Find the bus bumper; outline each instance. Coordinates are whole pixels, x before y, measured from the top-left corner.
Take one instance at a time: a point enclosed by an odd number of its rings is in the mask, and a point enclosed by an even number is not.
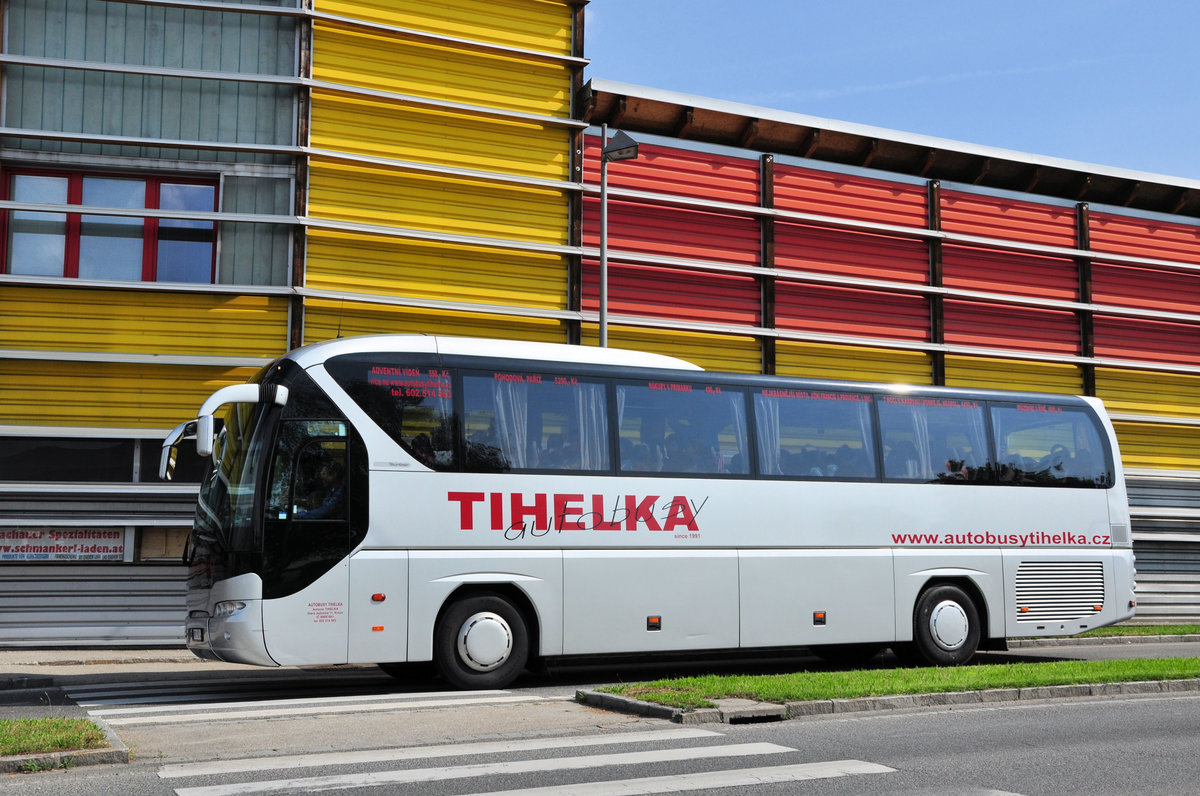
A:
[[[192,616],[188,618],[186,628],[188,648],[199,657],[234,663],[274,667],[278,665],[268,654],[264,643],[261,600],[227,600],[216,603],[210,616]]]

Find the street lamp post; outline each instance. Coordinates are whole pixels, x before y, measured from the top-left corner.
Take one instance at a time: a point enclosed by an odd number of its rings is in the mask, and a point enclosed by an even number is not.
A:
[[[600,286],[599,309],[599,347],[607,347],[608,317],[608,230],[607,164],[611,161],[635,159],[638,155],[638,144],[630,136],[618,130],[609,142],[606,124],[601,126],[600,191]]]

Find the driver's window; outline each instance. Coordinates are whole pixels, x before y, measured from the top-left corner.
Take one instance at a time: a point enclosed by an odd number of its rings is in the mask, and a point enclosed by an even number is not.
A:
[[[271,520],[302,519],[346,519],[347,428],[343,421],[327,420],[296,420],[282,422],[273,458],[266,514]]]
[[[296,461],[294,487],[292,498],[292,515],[300,520],[342,520],[346,518],[346,444],[344,440],[317,440],[305,446]]]

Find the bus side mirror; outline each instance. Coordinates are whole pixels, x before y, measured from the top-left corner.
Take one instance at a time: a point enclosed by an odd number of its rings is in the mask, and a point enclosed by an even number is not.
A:
[[[172,480],[176,464],[178,460],[179,445],[184,438],[195,435],[196,431],[196,421],[188,421],[179,425],[168,434],[164,441],[160,457],[159,478],[168,481]]]
[[[213,433],[214,417],[210,414],[199,416],[195,422],[196,428],[196,450],[198,455],[202,457],[208,457],[212,455],[214,447],[214,431]]]

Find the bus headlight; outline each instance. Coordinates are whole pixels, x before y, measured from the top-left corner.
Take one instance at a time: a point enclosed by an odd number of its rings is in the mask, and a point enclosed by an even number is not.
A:
[[[229,617],[244,609],[246,604],[240,601],[220,601],[214,607],[213,619],[224,619]]]

